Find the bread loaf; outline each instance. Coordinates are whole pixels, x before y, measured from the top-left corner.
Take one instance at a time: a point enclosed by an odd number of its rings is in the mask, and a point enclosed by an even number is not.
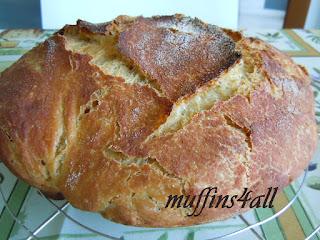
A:
[[[236,205],[231,208],[206,208],[198,217],[186,216],[193,210],[189,208],[164,208],[169,195],[197,195],[207,186],[216,186],[220,194],[237,195],[247,186],[255,195],[265,193],[268,187],[283,188],[299,175],[308,164],[316,147],[317,139],[313,95],[308,74],[305,68],[295,63],[287,56],[261,40],[243,37],[242,33],[220,28],[182,15],[149,17],[148,18],[121,16],[110,22],[99,24],[93,24],[79,20],[76,25],[67,25],[48,39],[27,53],[0,75],[0,158],[14,174],[53,198],[64,198],[77,208],[101,213],[104,217],[120,223],[141,226],[175,226],[196,224],[227,218],[247,209]]]

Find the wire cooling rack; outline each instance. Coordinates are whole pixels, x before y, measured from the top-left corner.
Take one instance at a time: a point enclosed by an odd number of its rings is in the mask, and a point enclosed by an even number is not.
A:
[[[113,236],[110,229],[110,233],[102,232],[90,226],[84,221],[80,221],[71,216],[66,210],[66,209],[70,204],[66,202],[60,206],[54,201],[48,198],[38,191],[41,196],[44,200],[49,202],[56,210],[42,222],[39,226],[34,229],[31,229],[18,219],[10,208],[5,198],[2,187],[2,183],[5,177],[0,173],[0,193],[5,205],[9,213],[13,219],[27,231],[29,235],[26,240],[34,239],[38,239],[37,234],[38,234],[59,215],[62,214],[63,216],[79,226],[90,232],[98,235],[107,239],[119,240],[124,239],[124,236],[119,237]],[[237,216],[244,222],[246,226],[238,230],[212,237],[207,240],[222,239],[229,237],[234,237],[239,235],[247,231],[251,231],[257,239],[263,240],[265,238],[254,229],[262,225],[263,225],[272,220],[277,218],[287,210],[297,199],[305,182],[308,171],[305,170],[301,181],[297,189],[296,193],[288,204],[281,209],[273,215],[267,218],[253,224],[250,224],[248,220],[242,215]],[[320,230],[320,225],[305,239],[311,240],[314,235]]]

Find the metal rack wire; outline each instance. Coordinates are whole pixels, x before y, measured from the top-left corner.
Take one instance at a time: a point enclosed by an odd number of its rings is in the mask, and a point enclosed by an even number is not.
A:
[[[80,222],[68,214],[65,210],[70,205],[67,201],[61,206],[59,206],[53,201],[45,196],[39,191],[39,194],[55,208],[55,212],[46,218],[39,226],[32,230],[26,226],[14,215],[5,199],[3,191],[1,185],[4,176],[0,172],[0,194],[9,213],[14,220],[19,224],[29,233],[28,240],[34,239],[38,239],[37,234],[55,219],[58,215],[62,214],[63,216],[79,226],[91,232],[107,239],[118,240],[124,239],[124,236],[118,237],[113,236],[102,232],[87,225],[83,222]],[[294,196],[289,203],[280,210],[270,217],[260,221],[253,224],[250,224],[243,215],[239,215],[239,218],[247,225],[244,228],[225,234],[213,237],[207,240],[211,240],[222,239],[228,237],[234,237],[239,235],[247,231],[251,231],[257,239],[265,239],[254,229],[278,217],[291,207],[298,197],[306,178],[308,170],[305,170],[302,180]],[[305,239],[310,240],[320,229],[320,225]]]

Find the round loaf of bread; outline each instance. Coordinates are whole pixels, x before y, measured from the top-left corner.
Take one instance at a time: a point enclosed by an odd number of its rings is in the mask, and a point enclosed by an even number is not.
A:
[[[216,187],[219,195],[240,195],[246,187],[252,190],[253,196],[265,193],[269,187],[284,187],[301,174],[308,164],[316,147],[317,140],[313,94],[306,69],[295,63],[287,56],[261,40],[244,37],[241,33],[221,28],[181,15],[148,18],[121,16],[110,22],[99,24],[93,24],[79,20],[76,25],[67,25],[44,42],[30,51],[0,75],[0,158],[14,174],[53,198],[64,198],[77,208],[101,213],[104,217],[120,223],[141,226],[175,226],[197,224],[214,220],[224,219],[246,210],[237,204],[230,208],[205,208],[198,217],[189,216],[196,206],[165,208],[169,195],[197,196],[207,186]]]

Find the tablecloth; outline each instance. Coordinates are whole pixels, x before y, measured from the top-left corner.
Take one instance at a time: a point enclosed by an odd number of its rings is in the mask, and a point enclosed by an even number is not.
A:
[[[112,235],[126,239],[156,239],[160,240],[171,239],[184,239],[188,240],[208,238],[237,230],[271,216],[278,211],[292,199],[298,188],[302,177],[279,193],[272,209],[254,209],[242,215],[221,222],[181,228],[175,228],[153,229],[125,226],[101,219],[94,214],[80,211],[70,206],[66,207],[66,212],[80,221],[94,228],[106,231]],[[44,221],[54,214],[55,216],[36,236],[41,239],[104,239],[104,238],[81,227],[60,213],[56,213],[57,209],[39,194],[36,190],[17,178],[0,162],[0,172],[3,176],[1,187],[7,204],[23,225],[32,230],[38,229]],[[296,240],[305,239],[320,223],[320,153],[319,149],[310,164],[305,182],[298,198],[290,208],[280,217],[254,229],[226,239],[241,239]],[[307,67],[312,78],[312,84],[316,100],[316,114],[318,126],[320,125],[320,30],[287,29],[283,30],[265,30],[258,31],[243,30],[245,35],[261,38],[281,50],[287,53],[298,63]],[[17,60],[26,52],[37,44],[43,41],[52,34],[54,30],[0,30],[0,72],[7,68]],[[30,235],[22,226],[13,219],[0,195],[0,239],[25,239]],[[320,240],[319,233],[312,238]],[[65,202],[57,201],[58,206]]]

